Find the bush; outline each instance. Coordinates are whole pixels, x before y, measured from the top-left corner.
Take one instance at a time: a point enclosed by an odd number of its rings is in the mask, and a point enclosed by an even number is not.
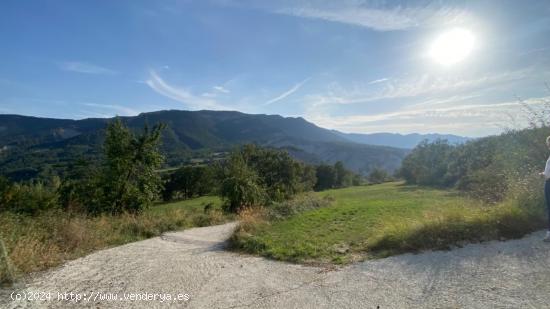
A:
[[[505,200],[511,192],[510,188],[541,171],[544,167],[547,151],[544,146],[546,136],[550,135],[550,128],[544,127],[540,128],[532,128],[519,131],[510,131],[497,136],[486,137],[471,141],[461,145],[452,146],[443,141],[437,141],[433,143],[423,142],[412,151],[404,160],[399,174],[410,184],[438,186],[450,188],[454,187],[469,195],[487,202],[497,202]],[[538,178],[537,188],[541,186],[542,179]]]
[[[431,143],[426,140],[415,147],[407,157],[403,160],[400,172],[400,175],[410,184],[441,186],[447,184],[446,176],[448,168],[448,163],[450,159],[453,146],[449,145],[447,141],[443,140],[437,140]]]
[[[256,172],[249,167],[245,162],[242,156],[238,153],[234,153],[229,160],[226,167],[221,169],[222,181],[220,193],[221,197],[226,201],[224,209],[231,212],[237,212],[244,208],[263,204],[266,200],[266,194],[265,190],[259,183],[260,179]]]
[[[345,168],[342,162],[339,161],[332,165],[323,164],[316,166],[316,178],[317,180],[314,187],[315,191],[319,191],[336,188],[341,188],[348,187],[352,185],[360,185],[362,181],[361,176],[350,171]]]
[[[162,193],[163,199],[165,201],[169,201],[173,199],[186,199],[206,195],[213,192],[216,187],[214,171],[212,167],[208,166],[185,166],[170,174],[164,185],[164,189]]]
[[[387,172],[381,169],[376,168],[370,172],[368,179],[370,183],[372,183],[379,184],[390,180],[391,178]]]
[[[58,183],[46,184],[39,182],[24,184],[8,184],[4,181],[3,188],[0,188],[2,196],[0,196],[0,211],[11,211],[17,213],[22,213],[34,215],[41,211],[50,210],[59,207],[57,189]]]
[[[217,178],[221,180],[220,194],[226,202],[226,209],[230,211],[235,212],[247,207],[265,205],[271,202],[280,202],[291,198],[299,193],[311,190],[315,182],[314,169],[291,158],[287,152],[270,149],[261,148],[254,145],[247,145],[233,151],[227,161],[217,166]]]

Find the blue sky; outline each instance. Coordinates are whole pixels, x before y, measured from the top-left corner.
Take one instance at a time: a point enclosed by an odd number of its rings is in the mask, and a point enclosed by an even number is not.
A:
[[[237,0],[165,1],[17,1],[3,0],[0,5],[0,112],[58,118],[110,117],[166,109],[198,110],[203,109],[226,110],[302,117],[323,127],[349,132],[450,133],[473,136],[493,134],[524,125],[519,100],[535,108],[542,108],[550,98],[550,90],[544,84],[550,81],[550,1],[367,1],[353,0],[329,1],[241,1]],[[440,64],[431,53],[435,42],[454,29],[463,29],[473,36],[473,49],[459,62],[449,65]]]

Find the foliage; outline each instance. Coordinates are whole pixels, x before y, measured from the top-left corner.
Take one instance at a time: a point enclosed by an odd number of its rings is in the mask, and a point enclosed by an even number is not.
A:
[[[333,166],[325,164],[321,164],[316,167],[316,173],[317,181],[315,185],[315,191],[320,191],[328,189],[334,188],[336,183],[336,172]]]
[[[81,159],[70,165],[69,172],[63,181],[59,190],[61,208],[73,211],[92,211],[101,209],[102,198],[101,169],[93,165],[88,161]]]
[[[216,186],[215,175],[214,169],[210,166],[185,166],[170,174],[167,178],[164,185],[164,189],[162,193],[163,199],[167,201],[174,199],[186,199],[206,195],[213,192]]]
[[[103,189],[102,195],[101,208],[92,210],[100,212],[107,211],[113,213],[120,213],[124,211],[136,212],[152,204],[159,195],[161,187],[160,177],[156,171],[161,165],[163,158],[158,149],[161,135],[164,125],[158,124],[150,130],[146,124],[141,135],[135,135],[125,126],[119,118],[107,126],[104,148],[105,154],[105,161],[100,179]]]
[[[238,149],[234,150],[227,161],[219,166],[218,179],[221,179],[221,187],[220,194],[228,203],[227,209],[231,211],[237,211],[245,207],[263,205],[269,202],[279,202],[290,198],[298,193],[311,190],[315,182],[314,169],[291,158],[288,152],[258,147],[254,145],[246,145]]]
[[[17,213],[23,213],[33,215],[41,211],[49,210],[58,207],[58,198],[57,189],[59,186],[59,179],[57,178],[52,179],[49,183],[38,182],[22,183],[16,183],[12,184],[3,178],[0,178],[0,212],[5,211],[9,211]]]
[[[532,128],[519,131],[510,131],[497,136],[491,136],[471,141],[461,145],[450,145],[441,140],[435,143],[422,143],[409,154],[404,160],[399,174],[410,184],[430,185],[451,188],[456,188],[472,196],[488,202],[496,202],[504,200],[510,193],[509,188],[516,183],[520,183],[526,178],[541,171],[548,152],[545,145],[545,139],[550,133],[550,128],[543,127],[539,128]]]
[[[265,189],[260,183],[260,179],[256,171],[249,167],[240,152],[234,152],[229,159],[226,166],[219,170],[221,182],[220,196],[226,201],[225,209],[231,212],[237,212],[243,208],[260,205],[266,201],[267,194]]]
[[[197,158],[201,158],[204,164],[210,164],[218,159],[217,154],[230,151],[233,147],[254,141],[263,144],[274,144],[287,145],[292,156],[309,163],[343,161],[348,168],[366,175],[372,167],[377,166],[390,170],[396,169],[407,152],[403,149],[360,144],[347,142],[345,138],[328,130],[317,127],[301,118],[285,118],[275,115],[253,115],[227,111],[182,111],[172,110],[146,113],[131,117],[124,117],[124,123],[134,132],[138,132],[147,123],[164,123],[168,125],[162,132],[160,151],[167,158],[163,168],[187,165]],[[64,179],[72,163],[79,158],[92,162],[102,160],[105,127],[111,119],[98,118],[77,120],[66,120],[7,115],[0,115],[0,173],[13,181],[27,181],[31,179],[48,180],[52,174]]]
[[[338,188],[348,187],[352,185],[359,185],[361,182],[361,176],[350,171],[346,169],[341,161],[339,161],[332,165],[323,164],[316,166],[316,175],[317,181],[314,188],[316,191],[320,191],[329,189]]]
[[[369,173],[369,175],[368,179],[370,183],[378,184],[391,180],[391,178],[389,174],[384,170],[376,168]]]
[[[312,190],[312,185],[315,181],[312,177],[312,172],[302,163],[295,160],[285,151],[278,150],[259,147],[252,144],[247,144],[234,154],[241,157],[247,166],[257,173],[259,184],[263,187],[270,201],[282,201],[290,198],[300,192]]]
[[[448,161],[453,147],[444,140],[437,140],[431,143],[425,140],[412,150],[412,152],[402,161],[401,175],[408,183],[413,184],[427,185],[442,186],[447,184],[446,176]]]

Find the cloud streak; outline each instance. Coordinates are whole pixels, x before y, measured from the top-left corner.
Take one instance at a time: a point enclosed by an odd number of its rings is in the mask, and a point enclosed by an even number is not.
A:
[[[369,85],[374,84],[385,82],[389,80],[388,78],[380,78],[382,79],[378,79],[368,82]]]
[[[263,105],[266,106],[270,105],[274,103],[282,100],[291,95],[300,89],[305,83],[309,81],[310,78],[306,78],[306,79],[295,85],[291,88],[278,96],[264,103]]]
[[[230,93],[230,91],[224,87],[222,86],[214,86],[213,89],[219,92],[224,93]]]
[[[299,1],[297,5],[277,9],[273,10],[277,13],[289,15],[305,18],[317,19],[354,25],[371,29],[378,31],[388,31],[403,30],[416,27],[425,27],[437,25],[442,26],[462,23],[469,18],[468,12],[457,8],[421,7],[405,7],[401,6],[389,7],[383,7],[371,5],[371,3],[363,1],[337,1],[338,5],[331,6],[324,3]]]
[[[345,89],[339,88],[322,93],[307,95],[306,100],[314,106],[359,104],[385,100],[443,95],[447,97],[466,91],[472,91],[481,89],[485,90],[512,82],[524,79],[529,75],[530,70],[520,70],[490,74],[472,78],[460,77],[444,78],[435,76],[428,74],[424,74],[413,78],[399,79],[394,79],[384,82],[382,87],[374,87],[372,81],[365,84],[356,86],[352,89]],[[380,81],[374,84],[380,84]]]
[[[90,103],[82,103],[82,105],[95,108],[112,110],[122,113],[119,115],[128,116],[133,116],[139,114],[137,110],[127,107],[119,105],[106,104]]]
[[[369,115],[330,116],[313,110],[307,118],[325,127],[354,132],[376,132],[392,130],[405,133],[413,129],[417,131],[426,133],[444,130],[461,134],[483,136],[492,131],[496,133],[506,127],[511,128],[522,127],[527,124],[527,117],[521,104],[517,101],[508,101],[489,104],[477,104],[473,103],[459,104],[448,102],[448,106],[428,108],[422,105],[416,109],[404,109],[393,112],[382,113]],[[522,101],[535,110],[540,110],[548,104],[550,97],[537,97]]]
[[[222,110],[226,108],[211,98],[198,96],[193,94],[189,91],[185,89],[178,87],[170,85],[166,82],[154,71],[150,71],[150,77],[145,82],[151,89],[160,94],[173,100],[186,104],[189,108],[197,110],[203,109]]]
[[[86,74],[109,75],[114,75],[118,73],[113,70],[93,64],[84,62],[67,61],[69,62],[64,62],[58,64],[61,70],[80,73]]]

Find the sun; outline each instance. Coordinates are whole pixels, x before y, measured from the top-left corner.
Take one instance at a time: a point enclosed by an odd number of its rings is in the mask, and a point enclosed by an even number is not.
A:
[[[459,28],[455,28],[442,34],[434,40],[429,51],[430,57],[440,64],[448,66],[455,64],[463,60],[470,54],[474,47],[475,41],[475,37],[470,30]]]

